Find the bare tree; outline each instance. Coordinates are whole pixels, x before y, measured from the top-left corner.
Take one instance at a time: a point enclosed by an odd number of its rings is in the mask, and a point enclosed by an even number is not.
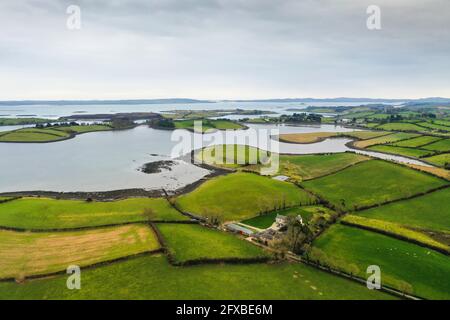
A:
[[[156,215],[155,211],[151,208],[145,208],[143,212],[143,215],[145,219],[149,222],[155,221]]]

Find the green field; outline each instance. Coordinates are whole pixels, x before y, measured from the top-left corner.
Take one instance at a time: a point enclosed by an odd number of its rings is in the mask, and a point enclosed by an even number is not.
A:
[[[82,272],[82,290],[68,290],[66,286],[67,276],[63,275],[54,278],[31,281],[21,285],[14,283],[0,283],[0,299],[152,299],[178,299],[182,300],[191,299],[228,299],[232,300],[251,299],[305,299],[340,299],[344,300],[357,299],[393,299],[393,297],[376,290],[369,290],[364,286],[317,270],[302,264],[281,263],[277,264],[221,265],[203,265],[188,267],[172,267],[163,255],[141,257]]]
[[[401,285],[399,280],[411,284],[414,294],[428,299],[450,299],[450,258],[433,250],[376,233],[342,225],[334,225],[314,242],[314,246],[323,251],[328,258],[355,264],[359,270],[358,274],[362,277],[367,278],[366,270],[369,265],[378,265],[381,269],[381,277],[382,283],[396,287]]]
[[[41,124],[42,124],[54,121],[49,119],[35,118],[0,118],[0,126],[7,126],[22,125]]]
[[[388,145],[376,145],[368,148],[370,150],[387,153],[395,154],[409,157],[413,157],[418,158],[430,155],[434,153],[433,151],[426,150],[414,148],[404,147],[400,147]]]
[[[42,233],[18,232],[0,230],[0,278],[6,278],[13,277],[19,280],[30,275],[40,275],[65,270],[70,265],[85,266],[126,256],[158,249],[159,244],[152,230],[146,225],[129,225],[118,227],[100,228],[93,230],[68,232]]]
[[[421,231],[412,229],[396,223],[353,215],[347,214],[341,221],[354,226],[368,229],[374,232],[377,232],[402,239],[406,241],[411,241],[438,251],[441,252],[450,253],[450,246],[434,239],[429,235]]]
[[[154,211],[154,216],[151,220],[187,220],[188,218],[182,215],[170,206],[166,199],[162,198],[135,198],[117,201],[107,202],[92,202],[72,200],[58,200],[43,198],[24,198],[0,204],[0,226],[28,229],[58,229],[97,226],[130,222],[145,221],[148,219],[144,215],[144,210],[149,208]]]
[[[112,126],[102,125],[79,125],[77,126],[70,126],[58,127],[54,127],[55,130],[57,130],[69,133],[83,133],[99,131],[105,131],[112,130]]]
[[[358,164],[337,173],[324,177],[302,182],[305,187],[317,193],[338,207],[349,210],[355,209],[365,206],[382,203],[392,200],[415,195],[446,184],[446,181],[415,170],[398,165],[379,160],[370,160]]]
[[[256,216],[261,212],[271,211],[278,208],[312,204],[315,200],[309,194],[292,184],[275,180],[250,173],[233,173],[225,176],[217,177],[206,182],[190,193],[177,198],[176,205],[183,211],[206,217],[217,217],[224,221],[242,220]]]
[[[373,119],[379,120],[384,119],[390,118],[388,114],[380,113],[375,113],[377,114],[373,114],[367,117],[369,120],[369,121]]]
[[[450,127],[450,121],[441,119],[439,120],[434,120],[434,123],[440,125],[448,127]]]
[[[331,210],[325,207],[321,206],[305,206],[303,207],[298,207],[281,210],[276,211],[258,216],[253,218],[242,221],[242,223],[251,226],[261,229],[266,229],[270,227],[275,221],[275,219],[278,214],[286,216],[294,216],[301,215],[303,221],[307,221],[315,214],[322,214],[320,215],[332,214]]]
[[[218,145],[204,148],[195,154],[196,160],[198,160],[209,165],[227,168],[237,168],[249,165],[258,165],[270,160],[270,153],[257,148],[246,145]]]
[[[426,229],[450,233],[450,188],[437,191],[412,199],[393,203],[354,213],[363,217],[388,221],[420,229]]]
[[[56,141],[68,138],[69,134],[58,130],[50,129],[27,128],[25,129],[21,129],[12,131],[2,132],[0,134],[0,142],[47,142]]]
[[[111,130],[113,129],[109,126],[103,125],[85,125],[81,126],[56,126],[49,128],[28,128],[20,129],[12,131],[0,132],[0,142],[53,142],[69,138],[73,134],[84,133],[89,132]]]
[[[351,113],[346,113],[339,116],[340,118],[351,119],[355,118],[358,119],[369,117],[375,113],[373,112],[349,112]]]
[[[339,153],[319,155],[279,155],[279,169],[278,174],[289,176],[295,180],[300,181],[304,179],[309,179],[335,172],[353,164],[370,159],[368,157],[349,152],[345,153]],[[271,156],[276,156],[257,148],[241,145],[219,145],[217,150],[216,146],[212,147],[207,147],[196,153],[196,159],[210,165],[226,168],[236,169],[243,168],[248,171],[253,171],[258,172],[266,166],[265,162],[270,164]],[[216,155],[218,149],[221,153]]]
[[[177,263],[181,263],[189,261],[208,259],[226,259],[237,258],[241,259],[254,258],[262,258],[270,256],[260,248],[229,233],[208,228],[195,224],[158,224],[157,227],[161,233],[168,248],[169,252],[175,259]]]
[[[245,128],[240,124],[236,122],[225,120],[218,120],[202,119],[197,120],[178,120],[174,121],[175,127],[177,129],[185,129],[194,130],[194,122],[201,122],[202,126],[202,132],[209,130],[236,130]]]
[[[359,148],[365,148],[374,145],[391,143],[399,141],[417,137],[419,136],[418,134],[408,133],[395,133],[367,140],[357,141],[353,144]]]
[[[424,149],[442,152],[449,152],[450,150],[450,139],[444,139],[428,145],[424,147]]]
[[[413,131],[422,132],[429,131],[425,128],[419,126],[412,123],[402,122],[398,122],[396,123],[389,123],[378,126],[377,129],[380,129],[390,131]]]
[[[284,155],[280,156],[280,173],[291,177],[298,180],[302,180],[315,178],[335,172],[353,164],[368,160],[369,158],[365,156],[347,152],[348,153],[340,153],[321,155],[307,155],[291,156]]]
[[[340,135],[353,137],[359,139],[363,140],[370,139],[386,135],[390,134],[390,132],[378,131],[352,131],[354,132],[350,132],[340,133]]]
[[[422,159],[433,164],[443,167],[447,166],[448,167],[450,163],[450,153],[446,153],[438,155],[429,157]]]
[[[433,130],[438,130],[443,131],[450,132],[450,127],[434,123],[428,122],[421,122],[417,124],[419,125]]]
[[[380,124],[377,122],[373,123],[362,123],[363,126],[371,129],[374,128],[375,128]]]
[[[392,144],[393,146],[404,147],[420,147],[426,144],[429,144],[433,142],[441,140],[442,138],[430,136],[421,136],[416,138],[415,138],[397,142]],[[428,149],[425,146],[424,149]]]

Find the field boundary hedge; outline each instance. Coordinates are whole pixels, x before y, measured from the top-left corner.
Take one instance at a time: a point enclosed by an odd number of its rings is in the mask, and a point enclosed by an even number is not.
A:
[[[290,255],[289,257],[296,262],[300,262],[321,270],[330,274],[338,276],[345,279],[353,281],[360,284],[366,285],[366,279],[361,278],[357,276],[338,269],[335,269],[327,265],[320,263],[320,261],[315,261],[299,256],[294,256]],[[380,291],[399,297],[404,299],[415,300],[426,300],[425,298],[410,294],[406,294],[392,287],[382,284]]]
[[[7,199],[0,200],[0,204],[6,203],[12,201],[17,200],[23,197],[19,196],[14,196],[16,197],[11,197]]]
[[[414,199],[437,191],[445,189],[450,187],[450,185],[446,183],[446,185],[441,186],[422,192],[414,194],[409,196],[396,199],[389,200],[384,202],[365,206],[360,207],[356,207],[358,208],[354,210],[348,210],[350,211],[357,212],[377,207],[386,205],[397,202]],[[435,177],[437,176],[432,175]]]
[[[58,200],[66,200],[85,201],[89,199],[100,202],[113,202],[133,198],[160,198],[164,196],[162,190],[156,189],[148,191],[144,189],[135,188],[133,189],[127,189],[97,192],[67,192],[45,191],[41,191],[37,190],[33,191],[26,191],[6,192],[0,193],[0,196],[11,197],[19,197],[48,198]]]
[[[302,180],[303,181],[309,181],[325,177],[338,173],[352,167],[364,162],[374,160],[376,160],[369,156],[364,155],[362,156],[366,156],[368,159],[353,163],[344,167],[333,172],[328,173],[321,176],[316,177]],[[355,153],[353,154],[358,154],[356,153]]]
[[[215,259],[211,258],[203,258],[188,260],[180,262],[181,261],[175,261],[170,264],[177,266],[190,266],[208,264],[237,264],[241,265],[248,264],[265,263],[271,261],[271,257],[263,257],[247,258],[243,258],[232,257],[228,258],[219,258]]]
[[[160,253],[164,253],[163,248],[158,248],[160,249],[151,250],[138,253],[121,257],[92,264],[85,266],[79,268],[82,270],[88,270],[97,268],[109,265],[114,263],[121,262],[148,255],[154,255]],[[41,279],[53,276],[67,274],[66,270],[63,270],[54,272],[42,274],[32,275],[20,279],[24,281],[29,280]],[[16,278],[12,277],[5,278],[0,278],[0,282],[18,282]]]
[[[182,210],[178,207],[174,201],[171,201],[170,197],[164,188],[162,190],[165,195],[166,200],[172,208],[181,214],[195,220],[193,223],[197,223],[200,221],[206,222],[207,220],[206,218],[189,213]]]
[[[446,250],[442,248],[438,247],[404,236],[391,232],[373,227],[368,226],[364,226],[359,224],[343,220],[341,220],[340,223],[346,226],[353,227],[372,232],[377,233],[394,238],[398,240],[404,241],[413,244],[439,252],[445,255],[449,256],[450,254],[449,250]]]
[[[185,266],[190,266],[206,264],[247,264],[264,263],[268,262],[272,260],[270,256],[264,257],[242,258],[237,257],[221,258],[200,258],[182,261],[178,261],[175,257],[170,250],[164,237],[157,227],[154,223],[150,223],[150,226],[154,232],[163,250],[167,257],[168,261],[171,265],[180,267]],[[206,226],[203,227],[207,228]]]
[[[19,232],[47,233],[56,232],[66,232],[79,231],[101,229],[101,228],[118,227],[128,225],[146,225],[148,221],[144,219],[140,221],[132,221],[120,223],[94,226],[90,226],[67,228],[53,228],[49,229],[33,228],[23,228],[3,226],[0,225],[0,230]],[[179,220],[181,221],[173,220],[153,220],[150,222],[165,224],[198,224],[198,221],[186,220]]]

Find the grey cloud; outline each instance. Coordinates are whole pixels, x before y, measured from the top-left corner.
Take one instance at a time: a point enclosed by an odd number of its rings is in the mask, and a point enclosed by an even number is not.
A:
[[[450,95],[450,63],[448,57],[450,53],[450,2],[446,0],[340,0],[154,0],[126,1],[86,0],[56,1],[48,0],[32,1],[0,2],[0,25],[3,31],[0,35],[0,67],[3,71],[0,80],[0,99],[19,98],[42,98],[43,93],[51,95],[45,98],[107,98],[120,94],[127,98],[141,98],[179,95],[202,98],[253,98],[282,96],[403,96]],[[70,32],[65,27],[66,9],[69,4],[78,4],[82,10],[83,27],[81,31]],[[383,30],[370,32],[365,26],[367,16],[365,11],[369,4],[378,4],[382,10]]]

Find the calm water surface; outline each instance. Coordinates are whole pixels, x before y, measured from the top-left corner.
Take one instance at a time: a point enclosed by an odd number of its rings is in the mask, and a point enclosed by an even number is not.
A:
[[[196,181],[210,172],[180,160],[176,164],[171,171],[166,171],[156,174],[145,174],[137,170],[145,163],[161,160],[169,159],[173,148],[179,142],[171,140],[172,131],[168,131],[151,129],[146,126],[140,126],[131,130],[108,132],[97,132],[80,135],[73,139],[60,142],[41,144],[36,143],[28,144],[18,144],[0,143],[0,192],[41,190],[50,191],[103,191],[132,188],[158,189],[163,188],[174,190]],[[346,139],[328,140],[321,143],[309,145],[302,145],[280,144],[280,152],[308,153],[323,152],[337,152],[344,151]],[[333,126],[323,125],[319,126],[293,127],[289,126],[278,127],[281,133],[326,131],[344,131],[349,129]],[[274,127],[265,125],[251,125],[252,129],[268,129]],[[195,135],[208,141],[211,135]],[[245,131],[235,131],[237,135],[245,134]],[[193,139],[193,134],[183,131]]]
[[[134,188],[175,190],[200,179],[210,172],[181,160],[177,160],[171,171],[166,170],[156,174],[146,174],[137,170],[145,163],[171,159],[172,150],[179,145],[178,141],[171,139],[173,132],[151,129],[144,125],[130,130],[109,132],[97,132],[80,135],[73,139],[60,142],[43,144],[18,144],[0,143],[0,192],[45,190],[70,192],[77,191],[104,191]],[[162,110],[182,109],[190,106],[176,105],[125,106],[96,106],[93,111],[90,106],[36,106],[0,107],[0,114],[10,113],[15,115],[26,114],[35,114],[43,117],[52,116],[57,117],[88,109],[94,113],[149,111],[149,108]],[[265,149],[284,153],[301,154],[342,152],[349,150],[345,145],[350,139],[329,139],[319,143],[303,145],[271,142]],[[345,132],[354,130],[332,125],[291,126],[261,125],[249,125],[251,130],[257,130],[261,137],[265,136],[268,142],[270,135],[286,133],[330,132]],[[215,134],[197,135],[182,130],[183,135],[193,141],[203,141],[203,145],[221,144],[225,141],[214,140]],[[300,104],[283,104],[281,109],[278,104],[254,104],[244,106],[249,109],[283,110],[294,107],[307,107]],[[195,104],[195,109],[243,108],[243,104]],[[361,153],[401,162],[422,163],[415,160],[373,152],[357,151]],[[233,139],[247,136],[249,131],[236,131],[230,134]],[[200,146],[194,144],[184,149],[184,154]],[[247,141],[247,144],[258,146],[253,142]],[[279,130],[272,133],[270,129]]]

